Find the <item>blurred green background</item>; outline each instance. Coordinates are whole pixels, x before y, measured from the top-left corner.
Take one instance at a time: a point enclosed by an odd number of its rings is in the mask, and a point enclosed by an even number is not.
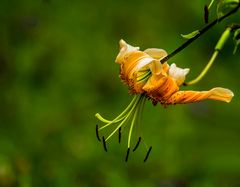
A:
[[[90,1],[82,0],[1,0],[0,5],[0,187],[51,187],[128,187],[133,186],[146,187],[240,187],[240,181],[240,96],[239,86],[240,52],[233,56],[233,41],[229,41],[213,67],[200,83],[185,89],[205,90],[218,86],[229,88],[236,94],[230,104],[213,101],[206,101],[195,104],[171,106],[165,109],[159,105],[154,108],[149,101],[145,107],[141,125],[145,140],[154,147],[147,163],[142,162],[147,151],[141,145],[135,153],[130,155],[128,164],[124,162],[126,151],[126,139],[120,146],[117,142],[117,136],[108,143],[109,153],[104,152],[102,145],[97,140],[95,134],[95,124],[100,124],[94,116],[97,111],[111,119],[121,112],[131,100],[126,88],[118,78],[119,66],[113,62],[118,52],[118,41],[122,38],[134,46],[139,46],[143,49],[150,47],[159,47],[171,52],[185,40],[179,34],[186,34],[203,26],[203,7],[210,1],[166,0],[115,0]],[[240,21],[239,13],[217,26],[169,61],[169,63],[176,63],[181,67],[190,67],[191,71],[187,80],[194,78],[201,70],[207,62],[219,37],[228,23]],[[215,18],[215,6],[210,14],[211,19]]]

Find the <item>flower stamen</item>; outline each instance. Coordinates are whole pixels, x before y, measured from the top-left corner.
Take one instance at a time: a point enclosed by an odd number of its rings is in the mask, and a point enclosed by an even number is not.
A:
[[[140,73],[139,71],[138,75],[139,74],[137,78],[137,82],[147,81],[148,79],[151,75],[152,74],[150,70],[144,70],[142,74],[142,72]]]
[[[128,148],[127,150],[126,159],[125,157],[125,162],[129,161],[128,160],[129,155],[130,151],[130,148]]]
[[[136,151],[136,150],[138,147],[141,141],[141,137],[139,137],[139,138],[134,148],[133,147],[133,152]]]
[[[140,94],[142,95],[138,95],[134,96],[134,97],[130,103],[122,113],[112,120],[108,120],[104,118],[98,113],[95,116],[101,121],[105,123],[105,125],[101,127],[96,126],[96,130],[97,138],[101,141],[99,137],[99,131],[100,131],[111,125],[117,125],[114,129],[105,139],[104,135],[102,138],[104,150],[107,151],[106,143],[118,130],[118,141],[120,144],[123,130],[123,129],[127,124],[129,120],[130,122],[130,126],[128,134],[127,146],[129,151],[131,146],[131,141],[133,129],[135,125],[139,124],[139,122],[144,103],[147,98],[144,94]],[[134,148],[134,152],[138,146],[141,140],[141,138],[139,138],[139,139],[135,147]],[[129,152],[128,150],[128,152],[125,160],[127,161]]]
[[[146,96],[142,95],[141,96],[139,100],[139,107],[136,107],[133,117],[129,131],[128,142],[128,148],[130,148],[131,137],[134,124],[136,123],[136,120],[139,115],[140,107],[141,109],[142,102],[145,97]]]
[[[104,150],[107,152],[107,148],[106,143],[104,135],[102,138]]]
[[[102,117],[99,113],[95,114],[95,118],[96,117],[101,121],[105,123],[108,123],[100,128],[98,129],[101,130],[107,127],[112,124],[117,123],[121,121],[125,118],[126,115],[125,115],[129,110],[132,106],[133,105],[134,105],[136,101],[139,97],[138,95],[135,95],[133,99],[126,109],[118,116],[113,120],[111,121],[106,119]]]
[[[97,138],[101,143],[101,140],[99,136],[98,124],[97,126],[96,124],[96,134]]]
[[[120,144],[121,141],[121,126],[119,129],[119,133],[118,140]]]
[[[152,149],[152,146],[151,146],[148,151],[144,160],[144,162],[146,162]]]

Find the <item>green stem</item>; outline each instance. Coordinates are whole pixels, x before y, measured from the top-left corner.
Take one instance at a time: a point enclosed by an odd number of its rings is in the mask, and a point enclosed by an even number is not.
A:
[[[189,86],[190,85],[196,84],[198,82],[203,78],[210,68],[215,60],[219,53],[219,51],[215,51],[212,56],[208,63],[198,77],[193,80],[189,82],[184,84],[185,85]]]
[[[206,74],[209,70],[216,59],[219,53],[223,48],[226,42],[229,38],[232,30],[232,27],[228,27],[223,33],[220,38],[215,47],[215,50],[211,58],[207,64],[198,77],[191,81],[187,83],[184,83],[184,85],[191,85],[195,84],[201,80]]]

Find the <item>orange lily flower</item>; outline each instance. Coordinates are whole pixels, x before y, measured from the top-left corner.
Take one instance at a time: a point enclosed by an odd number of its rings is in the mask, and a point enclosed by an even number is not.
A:
[[[189,69],[183,69],[178,67],[174,64],[168,65],[167,62],[161,64],[160,60],[168,54],[163,49],[148,49],[144,51],[139,51],[139,48],[131,46],[122,40],[120,42],[120,51],[116,59],[116,63],[119,63],[121,66],[121,73],[120,77],[129,87],[131,93],[144,94],[153,101],[154,105],[158,102],[164,105],[188,103],[196,102],[208,99],[213,100],[217,100],[226,102],[230,102],[233,96],[234,96],[233,92],[228,89],[218,87],[207,91],[179,91],[179,87],[183,84],[186,75],[189,71]]]
[[[98,113],[95,116],[106,125],[99,127],[96,125],[96,132],[98,140],[103,142],[104,149],[107,151],[106,143],[118,130],[119,138],[119,144],[121,140],[121,135],[126,126],[126,123],[130,121],[130,127],[129,129],[127,147],[128,145],[127,154],[125,159],[127,162],[130,151],[132,133],[134,126],[139,125],[139,119],[145,102],[147,98],[152,100],[152,101],[155,106],[158,102],[165,106],[175,104],[192,103],[208,99],[209,100],[217,100],[226,102],[230,102],[234,95],[231,90],[219,87],[214,88],[208,91],[180,91],[179,88],[185,81],[185,77],[188,73],[189,69],[184,69],[177,67],[174,63],[169,66],[167,62],[161,64],[161,59],[168,55],[163,49],[150,48],[140,52],[139,47],[134,47],[128,44],[124,40],[120,40],[120,51],[116,58],[116,63],[120,64],[120,77],[124,83],[128,85],[130,93],[135,95],[133,99],[126,109],[118,116],[112,120],[108,120],[104,118]],[[112,132],[105,138],[104,135],[101,140],[99,136],[99,131],[101,131],[107,127],[117,125]],[[141,140],[140,136],[132,150],[135,151]],[[150,146],[144,160],[146,161],[152,148]]]

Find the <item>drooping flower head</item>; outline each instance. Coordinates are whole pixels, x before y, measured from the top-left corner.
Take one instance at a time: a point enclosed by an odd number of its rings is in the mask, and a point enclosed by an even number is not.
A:
[[[183,69],[178,67],[174,63],[169,66],[167,62],[161,64],[161,59],[167,56],[166,51],[162,49],[152,48],[141,51],[140,52],[139,47],[134,47],[128,44],[124,40],[120,40],[120,51],[116,58],[116,63],[120,65],[120,79],[128,86],[130,94],[134,94],[134,98],[127,108],[117,117],[113,120],[107,120],[105,119],[97,113],[95,117],[107,124],[99,128],[96,128],[97,135],[99,140],[99,131],[111,125],[116,125],[116,127],[107,138],[103,137],[102,139],[105,150],[107,150],[106,143],[118,130],[119,132],[119,143],[121,139],[121,133],[129,121],[130,123],[126,161],[130,152],[132,131],[134,126],[137,125],[138,119],[142,111],[146,98],[150,99],[155,106],[158,102],[159,103],[166,107],[166,106],[174,104],[180,104],[197,102],[208,99],[209,100],[217,100],[226,102],[230,102],[234,95],[232,91],[228,89],[217,87],[207,91],[180,91],[180,86],[184,83],[186,75],[190,72],[188,68]],[[133,150],[135,151],[141,140],[141,136]],[[152,148],[150,147],[144,160],[146,160]]]
[[[148,97],[155,103],[159,102],[164,105],[176,104],[185,103],[195,102],[207,99],[224,101],[229,103],[234,94],[230,90],[222,88],[215,88],[209,91],[179,91],[179,87],[183,84],[185,80],[185,76],[188,74],[189,70],[188,68],[184,69],[177,67],[174,63],[169,66],[167,62],[161,64],[160,60],[168,54],[163,50],[154,48],[143,51],[139,51],[139,47],[133,47],[122,40],[120,42],[120,52],[116,59],[116,63],[119,63],[121,66],[121,71],[120,76],[123,81],[128,85],[131,93],[141,94],[144,93]]]

